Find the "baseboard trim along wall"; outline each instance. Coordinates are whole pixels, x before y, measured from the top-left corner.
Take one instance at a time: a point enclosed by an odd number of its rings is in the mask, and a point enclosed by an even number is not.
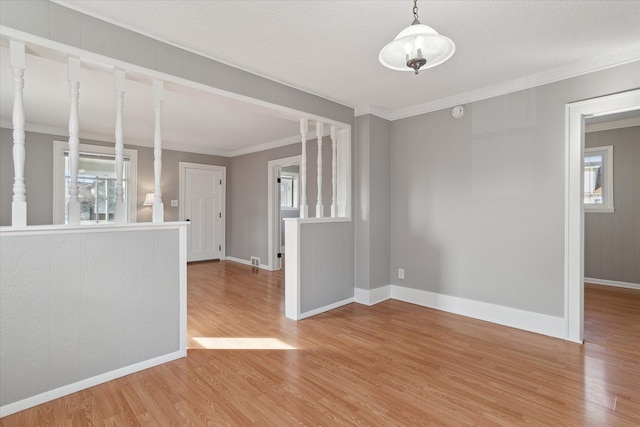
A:
[[[226,261],[230,261],[235,262],[246,265],[253,266],[250,260],[246,260],[234,257],[228,256],[226,256],[224,260]],[[257,267],[268,271],[275,271],[270,269],[268,265],[262,264],[261,264]]]
[[[354,302],[354,297],[350,298],[315,309],[306,312],[300,313],[297,320],[301,320],[313,316],[335,309],[340,307]]]
[[[355,288],[355,302],[367,305],[373,305],[388,299],[394,299],[472,318],[541,334],[557,338],[565,339],[565,321],[563,317],[558,317],[477,301],[394,285],[388,285],[370,290]]]
[[[391,290],[392,284],[384,286],[369,290],[359,288],[355,288],[354,301],[358,303],[370,306],[374,305],[391,298]]]
[[[4,417],[47,402],[112,380],[140,371],[166,363],[181,358],[186,357],[186,351],[179,351],[166,354],[158,357],[134,364],[108,372],[70,384],[18,401],[0,407],[0,418]]]
[[[592,278],[588,278],[584,277],[584,283],[590,283],[600,285],[610,286],[617,287],[632,289],[640,290],[640,284],[633,283],[627,282],[617,281],[602,279]]]

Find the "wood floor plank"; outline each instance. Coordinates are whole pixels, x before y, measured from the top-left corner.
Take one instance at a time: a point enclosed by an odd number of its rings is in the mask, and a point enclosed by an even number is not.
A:
[[[585,285],[585,345],[581,345],[392,300],[371,307],[353,304],[298,322],[284,318],[283,273],[265,271],[230,262],[191,263],[188,268],[188,357],[109,382],[1,419],[0,426],[92,425],[121,426],[153,425],[218,426],[360,426],[476,425],[481,426],[546,425],[640,426],[640,291],[592,285]],[[235,342],[238,348],[208,349],[209,344]],[[294,347],[286,350],[270,348],[275,343]]]

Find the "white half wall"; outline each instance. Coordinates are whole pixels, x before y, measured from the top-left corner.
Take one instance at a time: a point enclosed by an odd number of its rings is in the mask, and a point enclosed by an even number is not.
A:
[[[285,222],[286,231],[285,237],[287,252],[285,275],[285,316],[291,319],[298,320],[330,310],[354,301],[353,238],[353,224],[349,219],[333,218],[315,219],[287,218]]]
[[[186,355],[186,223],[138,224],[114,226],[50,226],[19,228],[0,227],[0,417],[5,416],[85,388]]]

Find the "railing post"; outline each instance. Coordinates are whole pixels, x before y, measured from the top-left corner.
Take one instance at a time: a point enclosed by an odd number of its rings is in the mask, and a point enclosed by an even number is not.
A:
[[[324,132],[324,125],[320,122],[316,122],[316,134],[318,147],[317,160],[317,191],[316,218],[320,218],[324,217],[324,208],[322,200],[322,139]]]
[[[334,218],[338,216],[337,195],[337,133],[336,135],[337,130],[335,126],[331,126],[332,153],[332,193],[331,216]]]
[[[304,118],[300,119],[301,146],[301,157],[300,176],[301,186],[300,217],[302,218],[308,218],[307,189],[307,161],[306,148],[308,128],[308,120]]]
[[[12,115],[13,127],[13,151],[14,177],[12,207],[12,226],[27,226],[27,221],[26,188],[24,177],[24,173],[26,157],[25,142],[25,116],[23,99],[24,81],[24,71],[26,66],[25,55],[25,44],[11,40],[10,43],[10,59],[13,77],[14,91],[13,116]]]
[[[125,87],[125,72],[116,68],[115,74],[116,110],[115,141],[115,164],[116,184],[115,188],[116,192],[115,197],[115,223],[122,223],[126,222],[126,208],[124,200],[124,185],[123,181],[124,163],[123,123],[124,85]]]
[[[164,206],[162,201],[161,180],[162,162],[161,119],[162,105],[164,93],[164,86],[162,81],[154,80],[153,83],[154,107],[155,120],[154,139],[154,198],[152,210],[153,223],[164,222]]]
[[[78,108],[79,96],[80,74],[80,59],[75,57],[68,57],[68,74],[70,101],[69,128],[69,158],[70,178],[69,191],[68,214],[68,224],[80,224],[80,208],[78,178],[79,148],[79,125]]]

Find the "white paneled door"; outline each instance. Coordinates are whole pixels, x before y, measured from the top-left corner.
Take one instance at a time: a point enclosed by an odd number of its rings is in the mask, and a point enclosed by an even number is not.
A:
[[[223,258],[223,225],[224,207],[223,203],[224,183],[224,168],[212,167],[204,165],[187,166],[184,169],[184,219],[191,223],[188,229],[188,250],[187,257],[188,261],[198,261]]]

